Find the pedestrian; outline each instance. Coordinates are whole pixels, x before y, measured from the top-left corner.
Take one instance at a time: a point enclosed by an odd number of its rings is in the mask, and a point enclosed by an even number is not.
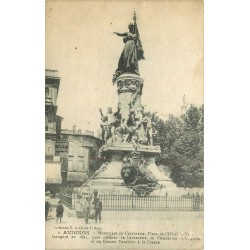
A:
[[[90,204],[89,197],[86,197],[86,199],[84,205],[84,213],[85,223],[88,224],[88,221],[90,213]]]
[[[63,216],[64,211],[64,207],[61,203],[61,201],[59,201],[56,209],[56,217],[57,217],[56,221],[57,223],[59,217],[60,220],[60,222],[61,224],[61,220]]]
[[[95,213],[95,221],[97,224],[97,220],[98,218],[100,223],[101,221],[101,217],[102,207],[102,203],[99,198],[96,198],[94,205]]]
[[[45,204],[45,217],[46,221],[48,218],[49,211],[51,211],[51,205],[48,199],[47,201],[46,199]]]

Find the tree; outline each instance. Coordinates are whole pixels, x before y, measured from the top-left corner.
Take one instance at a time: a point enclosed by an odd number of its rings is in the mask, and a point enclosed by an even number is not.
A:
[[[203,148],[204,144],[204,109],[203,105],[199,108],[192,105],[180,118],[170,115],[168,120],[164,122],[160,119],[155,122],[158,130],[158,136],[157,141],[161,147],[162,153],[159,160],[162,164],[169,166],[171,170],[170,178],[175,182],[177,186],[184,187],[202,187],[204,184],[204,152]]]

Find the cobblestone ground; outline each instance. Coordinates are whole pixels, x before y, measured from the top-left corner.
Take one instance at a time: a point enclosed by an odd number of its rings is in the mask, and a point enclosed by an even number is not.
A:
[[[162,249],[166,250],[171,249],[203,249],[203,212],[178,212],[168,211],[164,212],[152,211],[102,211],[102,223],[97,223],[93,220],[89,220],[88,224],[85,223],[84,218],[77,218],[72,210],[65,208],[64,216],[61,223],[56,223],[55,206],[50,213],[45,225],[46,229],[46,249]]]

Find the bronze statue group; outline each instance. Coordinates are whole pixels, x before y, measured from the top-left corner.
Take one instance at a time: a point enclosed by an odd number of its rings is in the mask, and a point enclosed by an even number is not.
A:
[[[102,131],[102,139],[104,142],[104,144],[111,144],[117,142],[132,143],[136,149],[139,144],[145,145],[149,145],[153,146],[153,135],[157,132],[154,126],[155,124],[153,121],[155,113],[151,115],[144,113],[144,106],[139,107],[130,107],[129,113],[127,117],[122,118],[120,114],[120,108],[118,108],[117,112],[113,112],[111,107],[109,107],[106,114],[103,114],[102,109],[100,109],[101,117],[101,124],[100,124]]]

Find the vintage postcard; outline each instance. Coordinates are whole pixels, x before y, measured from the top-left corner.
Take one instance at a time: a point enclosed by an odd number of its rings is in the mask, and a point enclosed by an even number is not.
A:
[[[152,0],[128,1],[46,0],[46,58],[45,81],[45,210],[46,250],[66,249],[70,250],[85,249],[147,249],[200,250],[204,248],[204,116],[203,93],[203,0],[168,0],[156,1]]]

